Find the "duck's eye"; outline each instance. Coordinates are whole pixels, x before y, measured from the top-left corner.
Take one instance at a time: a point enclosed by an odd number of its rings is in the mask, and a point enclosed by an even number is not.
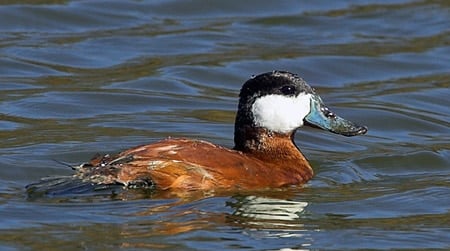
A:
[[[297,89],[293,86],[284,86],[279,90],[285,95],[291,95],[295,94],[296,90]]]

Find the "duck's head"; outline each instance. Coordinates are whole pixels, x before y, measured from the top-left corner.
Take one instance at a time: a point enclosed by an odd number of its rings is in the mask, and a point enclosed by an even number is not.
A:
[[[319,95],[301,78],[298,75],[283,71],[274,71],[255,76],[248,80],[242,87],[239,97],[239,102],[235,125],[235,149],[243,149],[246,140],[252,140],[255,129],[261,129],[273,133],[292,136],[299,127],[306,125],[318,128],[346,136],[353,136],[365,134],[367,131],[367,127],[358,125],[350,121],[344,119],[338,116],[327,108],[322,101]]]

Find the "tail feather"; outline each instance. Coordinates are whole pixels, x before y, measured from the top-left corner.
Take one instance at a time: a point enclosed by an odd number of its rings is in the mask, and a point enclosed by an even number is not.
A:
[[[27,185],[26,188],[28,194],[28,198],[47,197],[58,197],[96,195],[104,195],[120,193],[125,188],[154,190],[155,186],[153,180],[147,177],[140,178],[133,180],[128,180],[124,182],[117,179],[119,169],[117,165],[122,161],[130,161],[130,156],[122,157],[115,159],[108,155],[96,155],[90,162],[75,166],[59,161],[54,160],[58,163],[71,168],[77,172],[72,176],[55,176],[43,178],[38,182]]]
[[[57,197],[62,196],[80,195],[99,194],[112,194],[117,193],[118,189],[122,190],[123,185],[117,184],[97,184],[87,181],[86,181],[74,176],[55,176],[43,178],[39,181],[35,183],[30,184],[26,186],[26,190],[30,198],[45,196]]]

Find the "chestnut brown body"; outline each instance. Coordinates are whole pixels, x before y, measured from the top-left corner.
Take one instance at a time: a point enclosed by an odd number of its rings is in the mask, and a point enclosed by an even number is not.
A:
[[[229,149],[200,140],[180,139],[167,139],[148,145],[139,146],[125,151],[111,158],[107,155],[94,158],[91,162],[78,167],[78,177],[86,181],[90,181],[100,184],[106,184],[119,183],[128,186],[153,186],[157,189],[164,190],[182,190],[249,189],[280,187],[295,184],[301,184],[309,180],[313,174],[312,169],[305,158],[292,142],[289,136],[272,135],[265,138],[258,148],[253,151],[245,152]]]

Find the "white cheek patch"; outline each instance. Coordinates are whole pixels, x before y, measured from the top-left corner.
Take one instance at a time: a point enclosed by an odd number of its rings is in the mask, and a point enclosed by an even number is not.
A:
[[[300,93],[298,96],[268,95],[256,99],[251,109],[254,117],[254,121],[257,126],[264,127],[270,130],[281,133],[288,133],[302,126],[303,124],[303,120],[310,112],[310,103],[311,95],[309,94]]]

